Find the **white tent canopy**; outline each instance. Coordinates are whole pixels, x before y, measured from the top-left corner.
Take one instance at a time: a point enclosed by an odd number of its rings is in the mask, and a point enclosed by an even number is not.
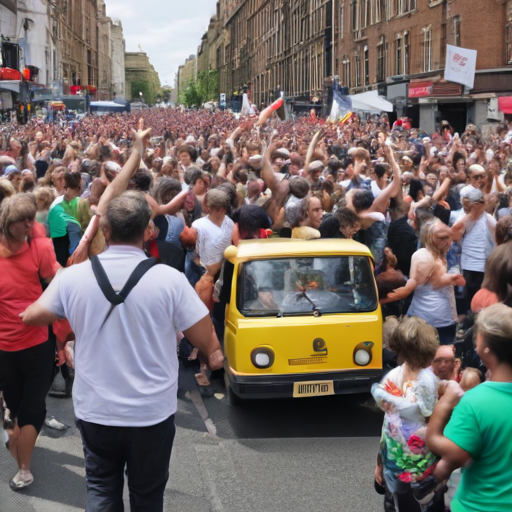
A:
[[[90,106],[95,107],[101,107],[120,108],[124,108],[123,104],[116,103],[112,101],[94,101],[90,103]]]
[[[352,103],[352,107],[354,110],[358,110],[375,113],[386,112],[393,112],[393,104],[379,96],[377,90],[373,90],[350,96]]]

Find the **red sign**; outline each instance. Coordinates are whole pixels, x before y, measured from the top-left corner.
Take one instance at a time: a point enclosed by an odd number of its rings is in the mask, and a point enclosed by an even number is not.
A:
[[[423,82],[413,83],[409,84],[409,90],[408,97],[411,98],[423,97],[430,96],[432,93],[433,81]]]

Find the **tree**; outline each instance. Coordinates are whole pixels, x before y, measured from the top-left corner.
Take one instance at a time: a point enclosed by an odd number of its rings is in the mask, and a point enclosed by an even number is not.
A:
[[[162,98],[165,103],[169,103],[173,90],[170,86],[166,86],[166,85],[162,87]]]
[[[203,103],[201,95],[196,85],[193,81],[189,81],[185,89],[180,96],[179,102],[183,104],[188,107],[197,106],[195,107],[200,107]]]
[[[209,68],[208,71],[204,71],[198,72],[197,77],[197,88],[200,94],[202,99],[202,103],[209,101],[218,101],[219,92],[218,81],[218,70]]]
[[[133,99],[140,99],[140,91],[143,95],[144,102],[151,105],[155,103],[156,97],[156,92],[154,88],[151,83],[147,80],[136,80],[131,83],[131,95]]]

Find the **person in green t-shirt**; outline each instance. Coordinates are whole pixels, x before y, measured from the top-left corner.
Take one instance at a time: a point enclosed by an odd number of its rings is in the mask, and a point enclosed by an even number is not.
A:
[[[65,267],[69,258],[76,248],[81,238],[81,227],[78,218],[78,208],[79,196],[81,192],[81,175],[78,173],[69,173],[67,172],[64,177],[65,181],[64,189],[65,193],[54,201],[50,208],[48,216],[48,222],[50,233],[54,246],[58,262]]]
[[[462,467],[462,480],[451,506],[452,512],[510,512],[512,508],[512,308],[500,303],[482,310],[477,321],[477,353],[491,374],[491,379],[464,394],[457,382],[449,381],[444,394],[434,409],[427,431],[427,446],[442,458],[431,477],[415,491],[416,499],[428,499],[428,492],[433,490],[457,468]]]

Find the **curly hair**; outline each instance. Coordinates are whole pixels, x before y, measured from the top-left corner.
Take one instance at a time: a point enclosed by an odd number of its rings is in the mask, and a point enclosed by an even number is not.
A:
[[[402,320],[394,331],[390,339],[390,349],[397,353],[400,360],[406,362],[411,368],[416,370],[426,368],[432,363],[439,345],[436,329],[424,320],[418,317],[412,316]]]

